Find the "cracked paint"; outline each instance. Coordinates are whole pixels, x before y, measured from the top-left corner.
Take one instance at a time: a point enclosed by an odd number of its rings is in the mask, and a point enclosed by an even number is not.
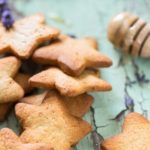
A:
[[[93,107],[92,106],[90,110],[92,114],[93,124],[94,128],[91,134],[91,139],[93,140],[93,144],[94,150],[101,150],[101,146],[100,148],[101,142],[105,139],[101,136],[103,135],[100,135],[97,131],[98,128],[96,124],[95,115],[95,111]]]

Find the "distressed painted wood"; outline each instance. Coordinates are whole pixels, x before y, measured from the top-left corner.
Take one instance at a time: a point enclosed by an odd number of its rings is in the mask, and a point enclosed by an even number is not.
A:
[[[94,93],[95,101],[92,107],[90,112],[84,118],[93,125],[95,132],[88,136],[77,145],[74,149],[77,150],[99,150],[96,145],[98,145],[100,140],[102,140],[102,136],[106,138],[116,134],[120,131],[122,122],[125,114],[130,111],[136,111],[141,113],[150,119],[150,68],[149,70],[150,63],[150,59],[132,58],[134,57],[126,56],[124,55],[117,50],[115,50],[111,44],[107,39],[106,33],[107,29],[107,25],[111,17],[116,14],[123,11],[129,11],[138,15],[146,20],[150,23],[150,0],[41,0],[11,0],[12,7],[17,18],[23,15],[27,15],[32,14],[36,12],[42,12],[46,15],[48,23],[61,29],[64,33],[76,35],[77,37],[92,36],[96,37],[99,42],[101,51],[111,57],[113,61],[113,66],[109,69],[102,69],[101,72],[103,78],[108,81],[112,84],[113,88],[112,92],[104,93]],[[6,126],[12,128],[17,132],[19,127],[12,112],[11,114],[5,122],[1,123],[1,127]],[[126,107],[125,102],[129,102]],[[125,110],[128,108],[127,112]]]

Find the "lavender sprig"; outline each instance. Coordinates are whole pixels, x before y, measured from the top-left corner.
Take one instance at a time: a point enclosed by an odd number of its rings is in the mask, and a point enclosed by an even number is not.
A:
[[[11,10],[9,9],[7,0],[0,0],[0,15],[2,23],[6,29],[10,29],[13,25],[14,21],[14,19],[11,13]]]
[[[134,111],[134,101],[129,95],[125,95],[125,105],[127,109],[128,110],[132,112]]]
[[[3,11],[2,15],[1,20],[3,24],[6,28],[7,29],[11,28],[14,22],[14,19],[12,15],[10,10],[9,9],[5,9],[7,10]]]
[[[0,7],[2,7],[7,4],[7,0],[0,0]]]

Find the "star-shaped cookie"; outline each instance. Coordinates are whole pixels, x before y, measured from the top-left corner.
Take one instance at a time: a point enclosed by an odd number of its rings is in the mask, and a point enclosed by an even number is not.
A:
[[[20,137],[22,141],[26,143],[35,142],[40,142],[50,144],[54,149],[55,150],[70,150],[72,145],[74,145],[77,143],[86,135],[91,131],[91,126],[86,122],[81,119],[71,115],[68,109],[64,104],[64,103],[57,98],[49,98],[48,96],[40,106],[22,103],[18,103],[15,108],[17,117],[18,117],[21,123],[24,130]]]
[[[150,148],[150,122],[145,118],[141,115],[137,113],[129,113],[125,119],[123,126],[123,130],[122,133],[109,139],[104,140],[104,141],[102,144],[102,149],[105,150],[149,150]]]
[[[70,37],[64,36],[66,35],[61,35],[58,40],[48,46],[43,47],[36,50],[33,55],[33,60],[39,63],[44,64],[50,64],[58,66],[65,72],[68,74],[75,76],[77,76],[79,75],[87,68],[107,67],[111,65],[112,63],[110,59],[106,56],[102,54],[95,49],[95,45],[91,44],[91,43],[90,39],[75,39]]]
[[[19,138],[12,130],[7,128],[4,128],[0,130],[0,150],[54,150],[49,146],[51,145],[39,143],[31,144],[23,144]]]
[[[12,79],[14,77],[18,70],[21,64],[20,60],[19,60],[15,57],[11,56],[9,57],[5,57],[0,59],[0,92],[1,90],[0,95],[0,104],[2,103],[13,102],[18,100],[23,97],[24,93],[24,91],[21,86]]]
[[[30,78],[30,75],[26,74],[18,73],[15,77],[14,79],[23,89],[25,93],[26,94],[30,92],[31,92],[32,88],[30,87],[28,83],[28,79]],[[11,108],[13,105],[13,103],[11,102],[6,103],[0,104],[0,121],[3,121],[6,117],[8,113],[11,109]],[[16,67],[14,66],[16,65],[12,66],[12,67]]]
[[[21,65],[21,61],[15,57],[13,56],[10,56],[6,57],[0,58],[0,78],[4,76],[7,76],[14,77],[18,71]]]
[[[69,96],[76,96],[86,92],[99,91],[106,91],[111,90],[111,85],[105,81],[104,81],[99,78],[99,74],[97,70],[85,70],[81,75],[77,77],[73,77],[66,74],[61,70],[58,68],[52,67],[35,75],[30,78],[29,81],[32,87],[41,87],[53,89],[57,89],[62,95]]]
[[[85,115],[85,114],[89,109],[92,104],[93,100],[93,97],[87,94],[83,94],[75,97],[66,97],[59,94],[58,92],[54,91],[45,91],[47,92],[43,92],[43,93],[30,96],[25,97],[19,101],[22,102],[35,105],[41,105],[44,100],[48,98],[52,98],[50,99],[56,98],[63,102],[66,106],[72,115],[79,117],[81,117]]]
[[[9,30],[6,30],[1,23],[0,26],[0,35],[1,33],[0,40],[0,53],[8,52],[12,52],[16,55],[22,58],[29,58],[37,46],[45,41],[50,40],[57,37],[59,33],[60,32],[56,29],[49,27],[48,26],[44,24],[45,20],[44,16],[41,14],[34,14],[36,15],[26,17],[22,19],[15,22],[13,26],[14,27]]]

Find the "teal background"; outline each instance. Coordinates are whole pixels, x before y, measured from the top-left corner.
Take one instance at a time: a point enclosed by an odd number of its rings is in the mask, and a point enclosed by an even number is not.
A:
[[[92,36],[96,37],[99,43],[100,48],[98,49],[102,52],[108,55],[113,61],[113,66],[108,69],[101,69],[101,74],[102,78],[106,80],[112,84],[113,88],[112,92],[101,93],[103,92],[94,93],[95,101],[91,109],[84,118],[92,124],[97,136],[93,139],[90,134],[82,140],[74,149],[77,150],[101,150],[93,145],[93,140],[95,145],[100,143],[96,140],[100,135],[106,138],[114,135],[120,132],[122,122],[124,118],[124,114],[128,113],[128,111],[125,112],[122,110],[126,109],[125,104],[125,96],[133,100],[135,105],[133,110],[142,114],[146,117],[150,119],[150,68],[150,59],[134,58],[123,54],[119,51],[115,50],[107,38],[107,26],[110,18],[120,12],[125,11],[129,11],[133,13],[138,15],[144,19],[149,22],[150,16],[150,0],[11,0],[10,3],[16,17],[20,17],[40,12],[44,13],[47,19],[47,22],[51,25],[57,27],[61,29],[63,33],[76,35],[77,37]],[[1,123],[1,127],[7,126],[18,132],[18,125],[12,112],[5,122]]]

